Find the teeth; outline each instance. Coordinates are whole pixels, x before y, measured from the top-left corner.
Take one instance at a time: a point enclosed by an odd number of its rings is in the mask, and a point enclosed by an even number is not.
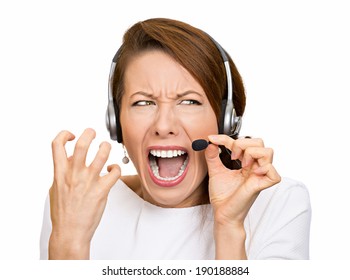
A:
[[[155,177],[161,180],[166,181],[171,181],[176,179],[180,177],[183,173],[187,166],[188,162],[188,156],[186,159],[180,169],[177,175],[173,177],[170,177],[164,178],[159,175],[159,168],[156,161],[155,157],[167,158],[171,158],[179,156],[186,154],[187,153],[181,150],[151,150],[150,153],[153,157],[150,157],[150,166]]]
[[[152,155],[156,157],[166,158],[170,158],[180,156],[185,154],[187,152],[185,152],[181,150],[152,150],[150,151],[151,155]]]
[[[155,157],[151,157],[150,160],[150,166],[155,177],[161,180],[166,181],[171,181],[176,179],[180,177],[183,173],[187,166],[188,162],[188,156],[186,159],[180,169],[177,175],[173,177],[167,177],[165,178],[160,176],[159,173],[159,168],[156,161]]]

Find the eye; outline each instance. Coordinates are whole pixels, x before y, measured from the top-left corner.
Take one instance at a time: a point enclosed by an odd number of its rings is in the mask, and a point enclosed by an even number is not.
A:
[[[180,101],[180,104],[185,105],[201,105],[201,103],[199,101],[195,100],[184,100]]]
[[[146,106],[155,105],[155,102],[147,100],[139,100],[141,101],[137,101],[132,104],[132,106]]]

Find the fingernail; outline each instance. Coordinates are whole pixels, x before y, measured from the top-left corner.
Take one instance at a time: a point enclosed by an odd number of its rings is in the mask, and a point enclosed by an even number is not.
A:
[[[218,141],[218,136],[216,135],[210,135],[208,136],[209,140],[213,142]]]

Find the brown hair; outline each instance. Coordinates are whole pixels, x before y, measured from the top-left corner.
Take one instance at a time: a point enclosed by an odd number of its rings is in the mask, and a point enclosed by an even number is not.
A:
[[[117,61],[112,83],[114,98],[118,111],[120,111],[121,100],[124,92],[124,72],[129,61],[132,57],[142,52],[150,50],[160,50],[168,54],[187,70],[199,83],[205,92],[217,118],[218,124],[221,118],[222,104],[222,100],[226,99],[227,91],[226,71],[221,54],[209,35],[201,30],[183,22],[170,19],[160,18],[153,18],[135,24],[124,33],[123,43],[115,57]],[[232,78],[233,90],[233,95],[232,97],[237,116],[242,116],[245,109],[246,99],[244,87],[241,77],[234,63],[228,54],[226,54],[229,60]],[[238,166],[225,151],[221,155],[221,159],[226,166],[232,169]]]
[[[178,62],[197,80],[204,90],[219,122],[220,119],[222,100],[226,98],[227,91],[226,74],[221,54],[211,39],[205,32],[190,25],[179,21],[162,18],[155,18],[139,22],[134,25],[125,33],[123,43],[118,52],[117,63],[112,83],[113,87],[114,99],[120,110],[120,107],[124,85],[123,81],[125,69],[130,58],[144,51],[158,49],[163,51],[168,54]],[[227,53],[231,70],[233,89],[233,101],[237,116],[242,116],[244,112],[246,99],[243,83],[240,75],[235,65]]]

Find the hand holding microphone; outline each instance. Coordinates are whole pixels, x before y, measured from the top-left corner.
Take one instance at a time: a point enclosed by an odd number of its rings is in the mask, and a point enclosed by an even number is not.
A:
[[[262,139],[250,138],[245,138],[233,139],[227,135],[208,135],[209,141],[203,139],[199,139],[192,142],[192,148],[196,151],[205,150],[205,156],[208,168],[209,182],[209,197],[214,210],[215,220],[221,224],[240,225],[243,227],[244,220],[251,206],[260,192],[262,190],[272,186],[280,181],[280,177],[272,164],[273,156],[273,150],[265,147]],[[220,158],[218,149],[214,146],[222,146],[230,155],[231,160],[240,160],[242,164],[242,168],[238,170],[232,170],[225,167]]]

